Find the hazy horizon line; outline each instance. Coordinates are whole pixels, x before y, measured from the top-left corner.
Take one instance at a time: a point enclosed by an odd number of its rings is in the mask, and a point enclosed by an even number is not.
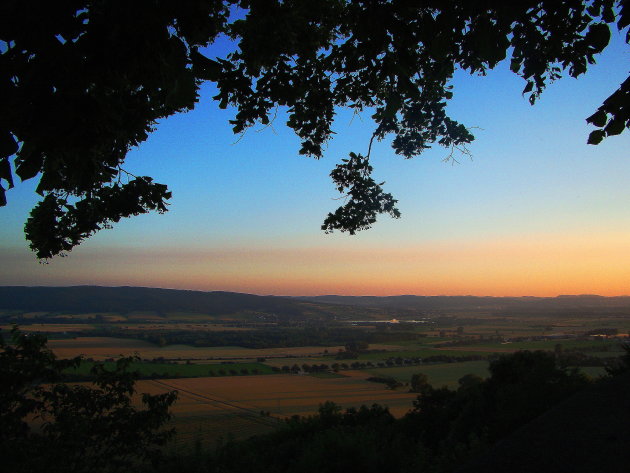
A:
[[[558,294],[554,296],[522,295],[504,295],[500,296],[490,295],[460,294],[451,295],[445,294],[398,294],[382,295],[364,294],[358,295],[336,294],[331,293],[314,295],[298,295],[294,296],[282,294],[257,293],[220,289],[207,290],[172,287],[140,286],[126,285],[113,285],[113,286],[93,284],[69,284],[67,285],[0,285],[0,287],[43,288],[73,288],[88,287],[111,288],[127,288],[150,289],[168,290],[212,293],[213,292],[224,292],[228,293],[252,295],[266,297],[283,297],[288,298],[311,297],[373,297],[377,298],[400,297],[465,297],[488,298],[531,298],[548,299],[568,297],[586,297],[613,298],[630,297],[630,294],[622,294],[611,296],[605,296],[598,294],[591,293],[569,294]]]

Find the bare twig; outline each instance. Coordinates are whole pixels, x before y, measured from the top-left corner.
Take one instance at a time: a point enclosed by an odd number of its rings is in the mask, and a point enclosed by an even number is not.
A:
[[[245,130],[239,134],[239,136],[235,142],[234,142],[230,144],[235,145],[239,143],[245,135]]]
[[[372,136],[369,143],[368,150],[366,157],[366,159],[370,159],[371,152],[373,141],[377,134],[376,131],[372,134]]]
[[[274,127],[273,126],[274,121],[276,120],[278,112],[278,107],[277,103],[274,110],[274,114],[270,121],[265,125],[261,128],[257,130],[254,130],[258,133],[261,132],[270,127],[274,134],[278,134]]]
[[[134,177],[132,178],[138,179],[139,177],[121,167],[122,166],[118,165],[117,168],[119,172],[118,175],[119,177],[118,182],[120,185],[121,177],[121,173],[124,173],[127,177],[129,183],[129,176]]]
[[[452,144],[450,148],[450,153],[446,157],[441,160],[444,162],[448,162],[450,161],[452,165],[461,164],[459,160],[455,158],[455,154],[457,151],[460,155],[465,156],[472,160],[472,153],[468,150],[464,144],[460,145]]]

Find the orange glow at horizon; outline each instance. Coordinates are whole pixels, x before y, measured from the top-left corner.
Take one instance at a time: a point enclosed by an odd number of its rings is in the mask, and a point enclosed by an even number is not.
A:
[[[381,295],[414,294],[420,295],[549,296],[590,293],[608,296],[630,294],[630,247],[628,234],[605,235],[534,235],[473,241],[452,240],[399,247],[364,247],[266,248],[242,249],[236,248],[208,249],[190,248],[176,252],[156,248],[101,252],[86,254],[89,264],[82,263],[79,254],[50,264],[49,280],[45,276],[32,284],[57,285],[87,284],[106,285],[130,285],[200,290],[220,290],[260,294],[293,295],[339,294],[344,295]]]

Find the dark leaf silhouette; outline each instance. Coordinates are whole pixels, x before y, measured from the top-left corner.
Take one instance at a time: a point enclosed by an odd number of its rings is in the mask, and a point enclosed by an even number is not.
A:
[[[146,462],[156,462],[160,456],[160,449],[173,434],[172,430],[161,428],[170,417],[169,408],[176,399],[177,392],[170,392],[158,395],[142,395],[142,409],[132,403],[137,375],[127,370],[133,358],[121,358],[113,371],[106,370],[102,364],[96,364],[91,372],[94,377],[93,387],[82,384],[67,384],[63,382],[63,369],[80,365],[82,359],[60,360],[47,348],[45,337],[35,334],[24,334],[13,328],[11,345],[5,345],[0,336],[0,452],[6,471],[19,472],[48,471],[55,472],[101,472],[128,471]]]
[[[332,134],[336,107],[347,107],[358,112],[369,109],[375,122],[374,139],[392,136],[394,152],[408,159],[437,144],[461,153],[474,138],[467,127],[446,114],[446,105],[454,96],[450,83],[456,69],[482,75],[507,58],[512,71],[526,81],[523,93],[533,105],[548,84],[566,74],[574,78],[584,74],[610,42],[611,27],[623,32],[630,22],[630,8],[625,0],[514,2],[455,2],[443,0],[417,3],[374,1],[320,0],[316,2],[236,1],[179,2],[109,1],[36,2],[27,0],[3,2],[0,8],[0,99],[3,109],[0,125],[0,205],[5,205],[5,187],[11,187],[14,173],[23,180],[39,177],[38,193],[44,196],[27,221],[26,232],[31,247],[41,259],[65,253],[95,232],[123,218],[153,210],[164,211],[170,194],[165,186],[127,174],[122,166],[129,149],[145,141],[158,120],[195,107],[201,83],[212,80],[218,89],[216,100],[220,108],[234,107],[233,132],[241,133],[256,123],[268,124],[278,107],[287,108],[287,124],[301,140],[300,154],[319,158]],[[350,196],[346,205],[327,217],[323,229],[353,232],[370,227],[381,212],[397,217],[395,199],[370,178],[368,173],[341,190]],[[597,128],[587,139],[593,145],[630,127],[629,83],[627,79],[587,121]],[[235,42],[236,50],[224,57],[205,57],[201,49],[223,34]],[[230,18],[230,9],[240,9],[240,14]],[[347,166],[343,165],[332,173],[333,179]]]

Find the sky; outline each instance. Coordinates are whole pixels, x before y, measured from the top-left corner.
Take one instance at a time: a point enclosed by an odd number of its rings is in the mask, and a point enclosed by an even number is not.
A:
[[[591,128],[585,121],[627,76],[630,50],[615,31],[611,44],[581,79],[564,78],[549,86],[533,108],[521,93],[525,83],[502,64],[483,78],[458,72],[453,81],[455,97],[448,106],[449,116],[471,127],[476,139],[469,147],[473,158],[461,157],[458,164],[442,162],[448,151],[437,146],[410,161],[395,155],[388,140],[376,144],[371,152],[375,178],[400,201],[401,220],[382,215],[372,229],[351,236],[343,233],[325,234],[319,229],[327,213],[342,204],[328,174],[350,151],[366,153],[373,126],[367,111],[358,116],[339,108],[333,129],[337,132],[320,161],[298,155],[299,141],[284,124],[286,118],[281,111],[271,127],[252,127],[241,138],[232,134],[229,122],[235,110],[220,110],[211,97],[216,93],[212,85],[205,85],[196,110],[162,120],[147,141],[129,152],[125,168],[136,175],[150,175],[173,191],[169,212],[129,218],[95,235],[67,255],[42,265],[28,248],[22,227],[37,200],[35,179],[21,183],[7,193],[8,205],[0,210],[0,285],[125,285],[282,295],[393,295],[397,294],[507,296],[578,294],[630,295],[630,135],[628,131],[594,146],[585,144]]]

